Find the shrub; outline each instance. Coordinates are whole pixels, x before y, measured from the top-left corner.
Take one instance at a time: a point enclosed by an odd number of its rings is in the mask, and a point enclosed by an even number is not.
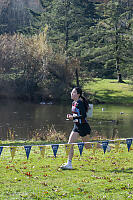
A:
[[[1,85],[0,90],[7,93],[9,97],[13,94],[19,97],[24,97],[32,99],[37,95],[43,98],[50,97],[56,98],[60,98],[61,94],[66,91],[66,89],[71,83],[73,76],[74,67],[71,62],[66,63],[65,56],[60,53],[55,53],[52,48],[47,42],[46,35],[47,37],[47,25],[43,31],[37,35],[30,36],[26,36],[21,34],[7,35],[9,34],[0,35],[0,67],[1,75],[0,79]]]

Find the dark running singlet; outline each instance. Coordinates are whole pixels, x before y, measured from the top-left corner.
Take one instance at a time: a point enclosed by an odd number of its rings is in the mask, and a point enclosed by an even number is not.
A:
[[[91,130],[91,129],[86,118],[86,112],[85,107],[83,101],[79,99],[77,102],[73,101],[72,104],[72,111],[73,117],[74,127],[72,131],[80,133],[78,134],[83,137],[87,135],[88,134],[90,134]]]

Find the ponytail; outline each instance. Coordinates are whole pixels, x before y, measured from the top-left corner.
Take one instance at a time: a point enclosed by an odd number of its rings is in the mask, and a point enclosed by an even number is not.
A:
[[[88,102],[84,96],[83,98],[82,94],[80,97],[84,100],[83,101],[86,112],[88,111]]]
[[[77,94],[80,94],[80,96],[79,96],[83,101],[86,112],[88,111],[88,102],[84,96],[82,96],[82,92],[81,88],[77,87],[75,87],[75,88],[77,92]]]

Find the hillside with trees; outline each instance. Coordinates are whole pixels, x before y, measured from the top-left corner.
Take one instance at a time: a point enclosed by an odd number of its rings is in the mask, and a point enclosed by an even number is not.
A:
[[[8,6],[4,8],[6,11],[7,15],[4,15],[3,8],[1,13],[4,17],[0,18],[1,35],[0,36],[0,69],[1,73],[0,78],[0,97],[14,97],[22,99],[36,100],[39,101],[42,99],[54,99],[58,100],[66,99],[71,87],[75,84],[82,86],[83,83],[94,78],[104,78],[117,79],[118,83],[123,82],[124,84],[124,79],[133,79],[133,59],[132,55],[133,49],[133,13],[132,6],[130,1],[120,0],[97,1],[79,0],[48,0],[50,1],[42,0],[38,1],[38,6],[34,4],[36,1],[28,1],[27,9],[25,9],[25,14],[22,12],[25,7],[27,1],[17,1],[8,1]],[[9,11],[15,18],[8,18]],[[15,21],[18,17],[20,21],[16,23]],[[11,5],[14,11],[11,10]]]
[[[5,33],[12,33],[17,31],[28,25],[30,25],[32,18],[29,12],[29,9],[31,9],[37,12],[40,12],[42,9],[41,5],[39,0],[28,0],[30,1],[24,0],[0,0],[0,34]]]

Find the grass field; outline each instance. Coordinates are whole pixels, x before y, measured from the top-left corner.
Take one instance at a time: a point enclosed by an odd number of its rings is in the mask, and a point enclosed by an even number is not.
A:
[[[18,147],[16,151],[15,156],[13,160],[11,159],[10,148],[8,147],[3,148],[0,160],[0,188],[0,200],[11,199],[9,200],[18,199],[36,199],[40,200],[44,199],[48,200],[49,199],[60,200],[62,199],[67,200],[71,199],[76,200],[83,200],[87,199],[96,200],[122,200],[133,199],[133,148],[128,152],[126,144],[121,144],[118,153],[112,144],[111,151],[104,154],[102,149],[97,149],[94,155],[92,149],[87,150],[83,149],[82,157],[79,156],[79,151],[77,145],[75,145],[75,153],[73,163],[74,170],[62,170],[58,167],[67,160],[65,153],[64,146],[59,146],[56,159],[54,158],[51,146],[46,146],[44,158],[43,159],[37,146],[32,146],[29,158],[27,161],[25,150],[24,147]]]
[[[131,81],[125,80],[125,83],[118,83],[117,80],[109,79],[94,79],[94,81],[88,82],[85,83],[83,88],[87,93],[87,91],[93,94],[95,98],[96,99],[100,102],[110,103],[128,104],[133,104],[133,85]]]

